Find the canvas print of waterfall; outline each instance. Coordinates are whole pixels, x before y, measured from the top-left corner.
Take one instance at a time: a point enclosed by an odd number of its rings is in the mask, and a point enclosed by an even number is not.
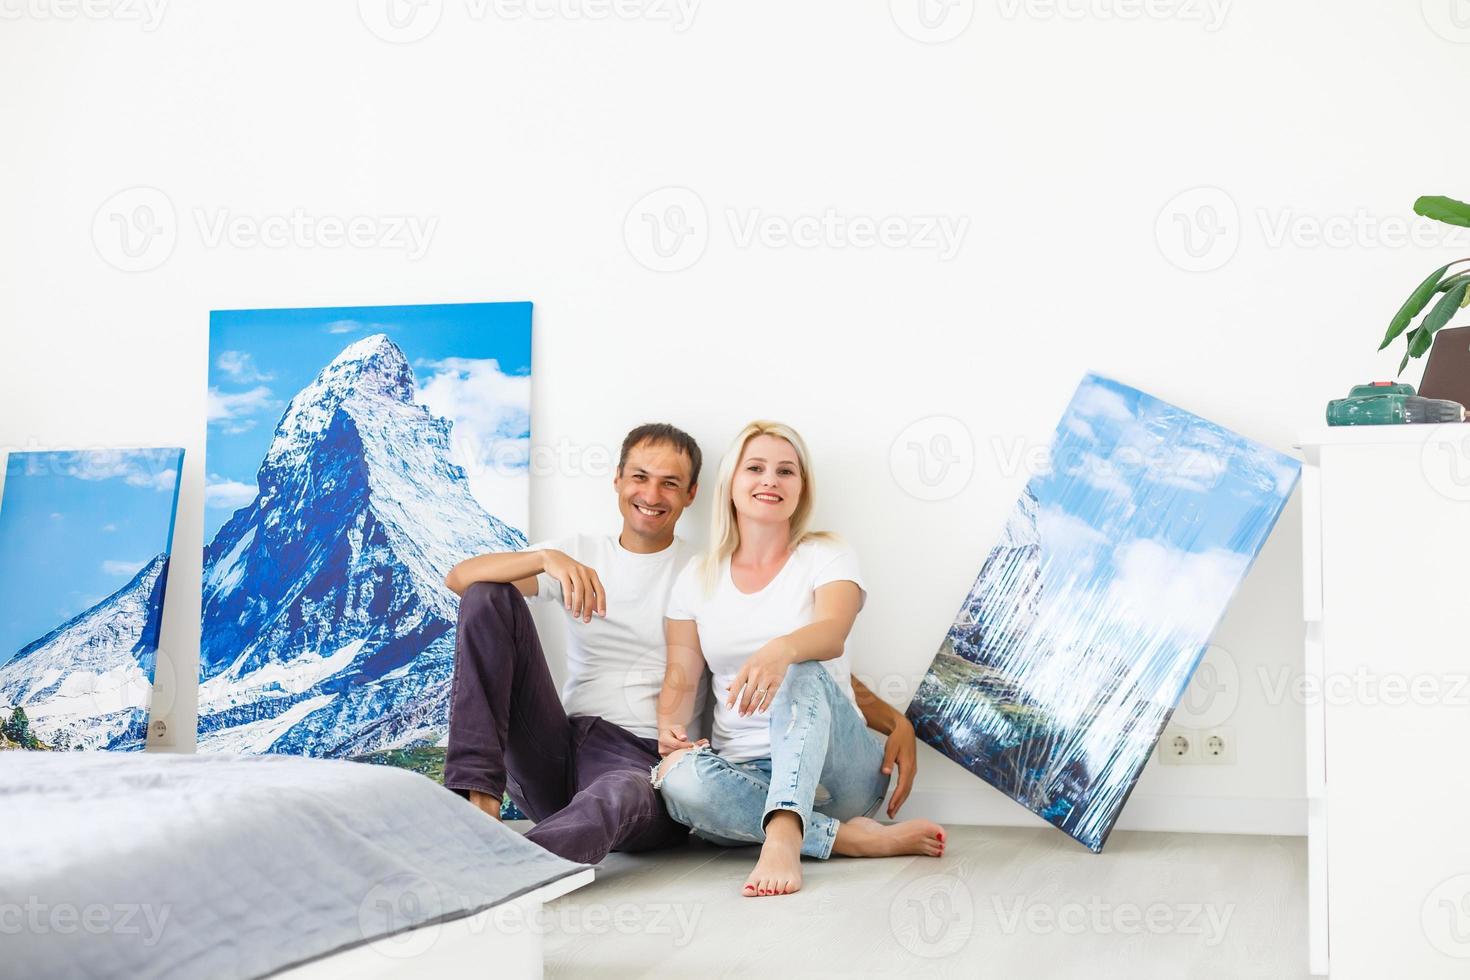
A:
[[[8,455],[0,504],[0,749],[138,751],[144,748],[155,679],[183,450],[174,448],[17,452]]]
[[[458,600],[443,582],[449,567],[472,554],[525,548],[529,496],[531,304],[511,303],[319,309],[220,311],[211,314],[206,506],[198,740],[200,751],[301,754],[400,765],[442,779]]]
[[[1051,441],[1048,466],[1029,480],[907,710],[921,739],[1094,851],[1100,851],[1225,610],[1276,522],[1300,474],[1297,461],[1138,390],[1089,374],[1076,391]]]

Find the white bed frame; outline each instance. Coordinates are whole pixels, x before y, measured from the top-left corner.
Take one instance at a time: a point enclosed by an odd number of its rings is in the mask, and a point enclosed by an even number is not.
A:
[[[472,916],[424,926],[370,942],[282,972],[279,976],[292,980],[392,980],[400,978],[496,976],[541,978],[543,974],[543,905],[592,882],[595,870],[588,868]]]

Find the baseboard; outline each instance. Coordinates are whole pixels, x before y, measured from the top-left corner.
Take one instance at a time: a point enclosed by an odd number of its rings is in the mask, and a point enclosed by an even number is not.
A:
[[[1305,836],[1307,820],[1306,799],[1280,798],[1269,799],[1179,796],[1134,796],[1129,799],[1116,826],[1118,830],[1285,836]],[[1049,827],[1048,823],[986,787],[984,792],[953,790],[914,790],[900,816],[923,817],[954,825]]]

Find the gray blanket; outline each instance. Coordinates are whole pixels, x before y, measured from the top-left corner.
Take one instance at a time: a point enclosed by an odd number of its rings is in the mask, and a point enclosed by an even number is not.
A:
[[[419,774],[381,766],[280,756],[251,757],[6,751],[0,759],[0,974],[27,977],[255,977],[419,925],[469,915],[581,870],[580,866],[551,855]]]

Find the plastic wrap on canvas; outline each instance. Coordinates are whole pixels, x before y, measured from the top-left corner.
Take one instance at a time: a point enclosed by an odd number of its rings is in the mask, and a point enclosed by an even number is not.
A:
[[[1077,389],[1052,439],[1048,466],[1028,481],[907,710],[920,738],[1094,851],[1100,851],[1227,606],[1276,522],[1300,474],[1297,461],[1172,405],[1104,377],[1089,374]]]

